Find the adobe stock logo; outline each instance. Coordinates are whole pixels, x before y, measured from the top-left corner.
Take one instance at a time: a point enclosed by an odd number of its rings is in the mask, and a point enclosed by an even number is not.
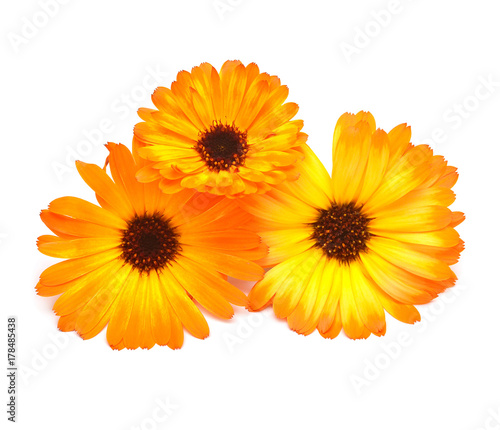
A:
[[[40,0],[38,4],[40,8],[29,17],[23,16],[21,19],[21,26],[17,32],[8,32],[7,37],[11,46],[15,53],[19,53],[22,46],[26,45],[34,38],[38,35],[41,29],[46,27],[52,19],[56,17],[59,13],[62,5],[68,4],[70,0]]]
[[[213,0],[215,1],[211,4],[219,17],[219,18],[222,22],[225,18],[225,16],[228,12],[232,12],[244,1],[242,0]]]
[[[168,420],[174,413],[174,411],[178,409],[180,405],[173,404],[168,396],[164,400],[160,398],[155,399],[155,404],[151,412],[150,416],[143,418],[141,422],[137,425],[133,425],[130,430],[155,430],[161,427],[162,428],[161,424]]]
[[[393,22],[393,18],[403,12],[404,6],[400,0],[390,0],[385,8],[375,11],[370,12],[372,19],[368,20],[364,25],[354,27],[354,35],[351,41],[343,41],[339,43],[340,50],[341,50],[347,63],[351,63],[353,55],[358,55],[371,44],[372,40],[376,38]],[[407,3],[412,0],[406,0]]]
[[[496,94],[500,85],[500,80],[495,76],[489,74],[486,76],[481,75],[477,77],[477,83],[474,88],[466,96],[459,99],[454,104],[443,111],[441,117],[441,122],[430,130],[427,137],[423,138],[413,138],[414,145],[424,144],[432,146],[436,144],[441,144],[447,141],[452,133],[460,128],[479,111],[487,107],[486,101]]]
[[[415,324],[414,328],[404,330],[399,333],[396,338],[392,340],[383,338],[379,344],[379,351],[372,357],[364,359],[362,367],[359,371],[351,374],[349,379],[356,394],[360,396],[396,363],[414,343],[416,337],[420,334],[428,330],[430,325],[435,325],[439,319],[448,308],[458,300],[467,289],[466,285],[458,284],[453,287],[448,289],[437,298],[424,307],[419,309],[421,316],[421,321]]]
[[[153,91],[168,77],[168,74],[159,64],[154,67],[146,66],[146,73],[140,82],[113,100],[109,107],[111,115],[103,117],[90,128],[86,128],[81,131],[81,138],[74,144],[65,146],[65,155],[64,159],[51,161],[51,167],[60,183],[67,173],[76,173],[75,160],[83,160],[91,154],[95,149],[105,144],[107,140],[107,136],[111,134],[121,122],[131,115],[135,113],[142,103],[148,99]]]
[[[225,344],[230,354],[232,354],[242,345],[249,340],[270,316],[270,310],[269,309],[259,312],[251,312],[245,319],[241,319],[235,327],[233,327],[233,332],[224,332],[222,336]]]
[[[496,412],[494,409],[490,408],[488,410],[488,416],[485,420],[482,427],[479,427],[474,430],[500,430],[500,407],[497,407],[497,408]]]
[[[28,362],[20,363],[19,367],[20,377],[25,386],[29,385],[36,377],[44,372],[59,356],[62,351],[66,350],[73,340],[75,338],[66,332],[57,331],[48,333],[49,341],[44,344],[40,349],[32,349],[30,358]]]

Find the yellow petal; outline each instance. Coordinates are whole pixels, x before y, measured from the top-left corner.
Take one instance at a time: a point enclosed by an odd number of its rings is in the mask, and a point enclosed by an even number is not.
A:
[[[425,180],[428,168],[428,163],[432,155],[432,151],[426,145],[420,145],[411,149],[401,158],[396,163],[386,174],[381,184],[364,205],[364,213],[373,214],[378,210],[401,198],[414,189]]]
[[[372,134],[368,157],[360,192],[356,199],[357,203],[364,204],[379,186],[385,174],[389,159],[390,154],[387,134],[382,130],[377,130]]]
[[[337,204],[341,204],[353,202],[361,182],[366,165],[371,137],[370,126],[366,123],[361,121],[358,125],[344,129],[341,135],[334,154],[333,155],[332,180],[333,188],[333,198]]]
[[[370,279],[366,277],[362,271],[358,261],[354,261],[349,265],[351,284],[354,298],[358,310],[359,316],[366,328],[374,334],[378,336],[384,335],[386,330],[385,313],[378,299],[376,288]]]
[[[399,210],[379,215],[369,223],[370,232],[377,234],[384,235],[384,231],[407,232],[425,232],[444,228],[450,224],[451,218],[451,212],[448,208],[440,206],[426,206],[422,207],[410,208],[403,210]]]
[[[388,261],[418,276],[437,281],[445,280],[453,276],[453,273],[447,264],[438,259],[423,253],[414,250],[411,245],[393,240],[380,237],[371,237],[367,244],[368,248],[372,250]]]

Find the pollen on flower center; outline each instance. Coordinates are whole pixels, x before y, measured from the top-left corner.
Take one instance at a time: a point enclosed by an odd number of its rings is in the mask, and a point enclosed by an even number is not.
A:
[[[241,131],[233,125],[223,124],[220,122],[214,122],[209,129],[200,134],[200,136],[194,148],[199,154],[209,169],[213,171],[228,170],[233,166],[237,167],[243,165],[248,150],[247,133]]]
[[[157,213],[150,215],[135,216],[128,224],[128,228],[123,231],[123,235],[121,243],[122,253],[122,258],[142,273],[161,269],[178,254],[181,249],[179,241],[179,235],[168,219]]]
[[[313,232],[310,238],[316,241],[315,246],[322,249],[326,256],[330,258],[334,258],[343,263],[348,263],[356,259],[360,252],[366,251],[367,248],[366,243],[370,236],[368,229],[370,218],[363,214],[360,207],[356,207],[353,203],[339,205],[334,204],[327,210],[323,209],[319,211],[319,215],[317,221],[312,224]]]

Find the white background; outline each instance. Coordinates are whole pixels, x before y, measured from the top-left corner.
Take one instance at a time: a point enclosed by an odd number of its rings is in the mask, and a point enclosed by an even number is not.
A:
[[[0,70],[1,136],[0,178],[1,186],[0,248],[3,333],[8,314],[18,317],[19,367],[18,428],[88,429],[301,428],[421,430],[500,428],[500,383],[498,247],[498,178],[500,93],[499,2],[442,0],[312,1],[220,0],[218,13],[212,0],[185,1],[67,0],[48,16],[37,0],[4,2],[0,15],[2,63]],[[40,272],[55,261],[38,253],[35,246],[36,236],[48,233],[38,214],[54,198],[70,194],[94,201],[93,194],[71,167],[75,150],[84,161],[103,164],[106,140],[130,144],[137,106],[153,107],[149,95],[158,83],[169,87],[177,72],[207,61],[219,68],[226,59],[254,60],[263,71],[278,75],[290,88],[289,101],[298,102],[310,145],[330,169],[331,138],[336,120],[344,111],[370,110],[385,131],[405,121],[412,126],[414,142],[427,142],[460,170],[455,209],[464,211],[468,219],[458,228],[467,245],[460,263],[454,267],[459,277],[458,285],[433,305],[420,306],[423,322],[411,327],[388,317],[387,336],[352,342],[342,334],[333,341],[324,340],[317,332],[307,337],[297,335],[268,312],[256,315],[239,308],[233,321],[225,322],[207,316],[212,333],[204,342],[187,335],[184,347],[177,351],[157,346],[149,351],[113,351],[107,346],[104,333],[89,341],[56,331],[57,319],[50,309],[55,299],[38,297],[33,290]],[[3,406],[6,402],[7,379],[0,379]],[[96,146],[85,142],[85,133],[96,141]],[[158,405],[168,400],[167,415]]]

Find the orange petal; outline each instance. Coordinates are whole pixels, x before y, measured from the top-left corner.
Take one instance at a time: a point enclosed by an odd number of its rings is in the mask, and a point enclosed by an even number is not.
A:
[[[121,254],[121,250],[115,249],[88,256],[62,261],[51,266],[44,270],[40,276],[40,281],[46,285],[58,285],[73,280],[102,266],[109,262],[117,259]]]
[[[245,306],[248,304],[248,300],[245,294],[236,287],[228,282],[225,276],[224,278],[219,274],[215,274],[208,270],[203,266],[187,258],[178,258],[178,263],[187,273],[191,273],[193,277],[197,279],[211,289],[231,303],[240,306]]]
[[[198,308],[188,296],[186,292],[174,277],[168,268],[161,273],[161,282],[165,284],[166,288],[165,289],[169,302],[185,328],[194,336],[200,339],[206,338],[209,334],[209,327],[204,317]]]
[[[84,163],[77,160],[76,165],[81,176],[84,180],[107,204],[106,210],[107,209],[113,212],[123,219],[131,219],[134,214],[134,210],[125,194],[117,187],[105,172],[105,171],[96,165]]]
[[[53,213],[48,210],[41,210],[40,217],[50,230],[62,238],[74,239],[78,237],[100,237],[115,238],[121,236],[120,230],[69,217]]]
[[[121,218],[110,212],[85,200],[74,197],[62,197],[52,201],[49,205],[50,212],[64,216],[70,217],[107,227],[115,229],[125,229],[127,226],[126,222]]]
[[[77,258],[87,256],[120,247],[121,243],[121,239],[117,237],[115,238],[86,238],[70,240],[58,240],[49,242],[39,243],[38,248],[40,252],[46,255],[58,258]]]
[[[213,250],[206,250],[202,248],[187,245],[183,247],[182,254],[186,257],[191,259],[199,263],[204,264],[220,272],[242,280],[255,281],[260,279],[263,277],[264,273],[263,269],[255,263],[238,257]]]
[[[201,281],[199,277],[194,276],[191,272],[187,271],[177,262],[169,269],[177,280],[190,295],[206,309],[216,315],[222,318],[229,319],[234,315],[234,310],[227,300],[220,295],[216,290],[210,287],[211,283],[208,284]]]

